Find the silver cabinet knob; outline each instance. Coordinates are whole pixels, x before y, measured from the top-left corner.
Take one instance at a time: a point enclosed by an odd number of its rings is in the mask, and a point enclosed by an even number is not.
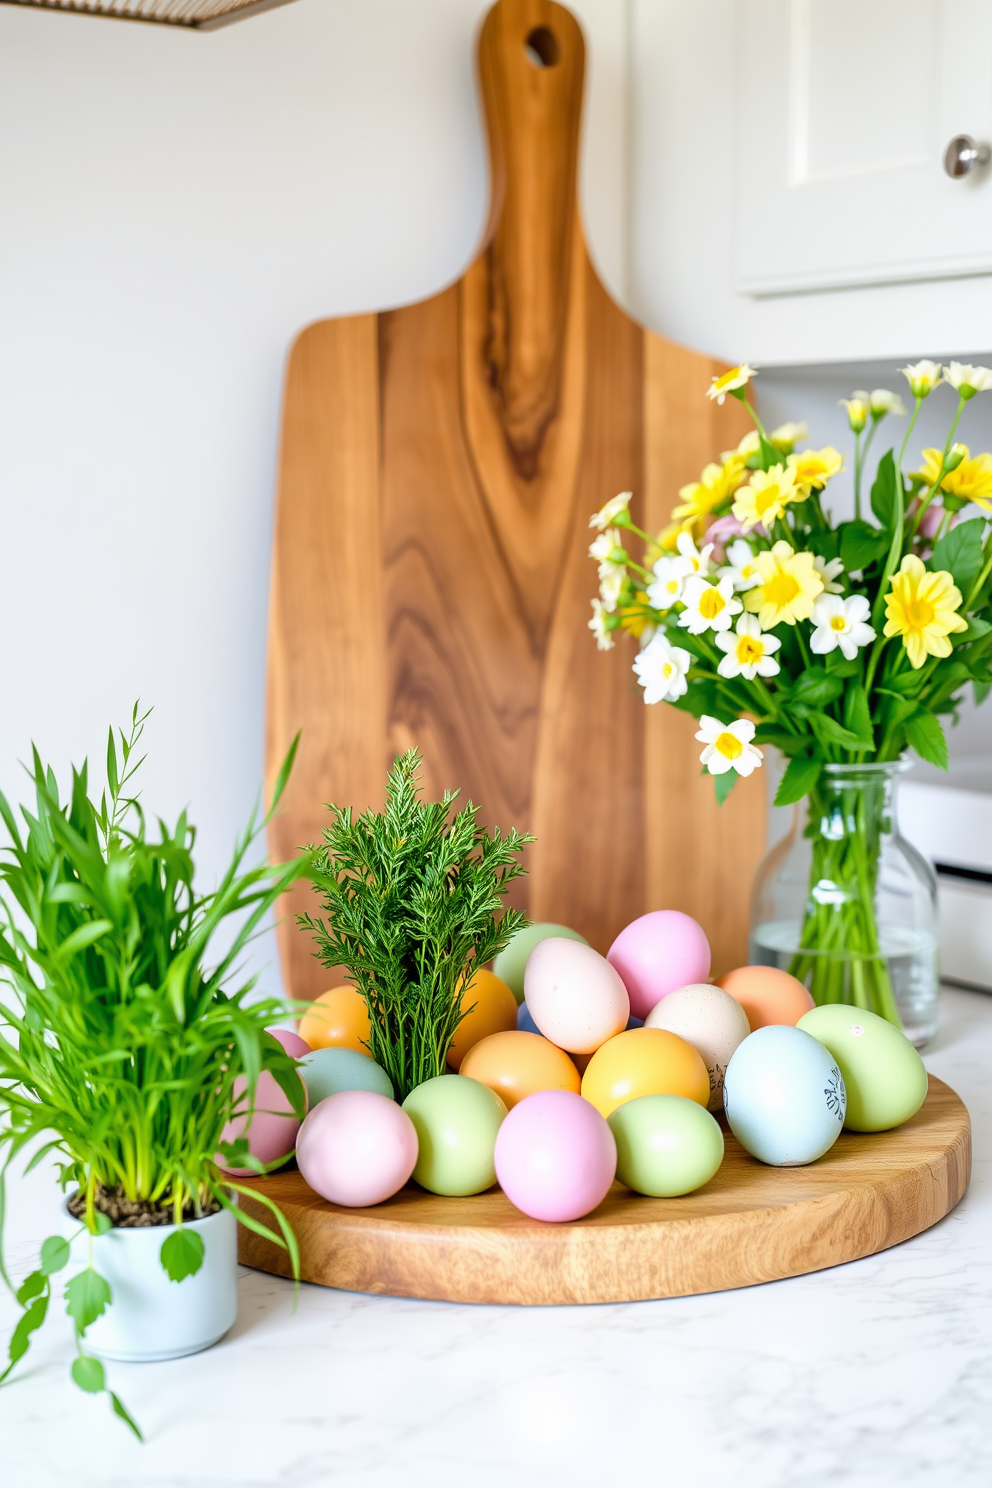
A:
[[[987,143],[978,143],[972,136],[964,134],[954,137],[946,147],[943,162],[945,173],[953,179],[960,179],[978,168],[986,166],[992,158],[992,150]]]

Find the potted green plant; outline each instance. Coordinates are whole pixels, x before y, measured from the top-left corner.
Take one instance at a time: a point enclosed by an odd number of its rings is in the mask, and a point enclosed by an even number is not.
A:
[[[0,811],[9,839],[0,864],[0,1082],[0,1224],[5,1169],[30,1148],[32,1165],[52,1152],[60,1158],[67,1232],[44,1241],[39,1267],[14,1293],[23,1311],[11,1339],[5,1379],[28,1348],[31,1335],[45,1320],[56,1274],[66,1274],[65,1298],[78,1343],[71,1377],[87,1392],[107,1389],[101,1357],[136,1360],[174,1357],[208,1347],[232,1326],[236,1311],[236,1225],[239,1220],[287,1249],[297,1272],[296,1238],[271,1202],[274,1229],[237,1209],[238,1182],[219,1167],[261,1170],[244,1135],[226,1144],[221,1137],[228,1122],[253,1115],[259,1076],[268,1070],[300,1118],[306,1098],[294,1061],[267,1029],[288,1011],[283,1003],[259,995],[239,964],[247,943],[286,888],[309,869],[308,858],[273,866],[257,862],[255,843],[265,823],[252,817],[217,888],[204,893],[194,885],[194,830],[183,813],[172,830],[160,819],[153,832],[130,788],[140,761],[134,754],[145,720],[135,707],[129,732],[109,733],[106,788],[98,803],[90,797],[87,766],[74,770],[70,798],[63,803],[54,773],[33,753],[34,808],[17,817],[1,794]],[[295,743],[280,774],[270,812],[275,810],[291,766]],[[109,1391],[114,1410],[137,1430],[117,1396]]]

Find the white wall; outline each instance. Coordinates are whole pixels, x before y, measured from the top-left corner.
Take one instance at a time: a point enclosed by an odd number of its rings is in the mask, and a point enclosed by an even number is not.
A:
[[[487,185],[473,74],[473,36],[488,0],[300,0],[291,5],[209,34],[0,6],[0,490],[4,563],[0,589],[4,700],[0,720],[0,787],[17,796],[31,739],[60,766],[87,753],[101,763],[107,723],[125,719],[135,696],[155,705],[143,784],[146,803],[168,816],[188,803],[201,831],[202,879],[211,882],[257,794],[262,770],[265,630],[275,454],[284,359],[295,332],[315,318],[395,305],[428,295],[458,275],[473,253],[484,217]],[[593,252],[612,287],[621,287],[626,251],[626,11],[611,0],[576,5],[593,42],[583,185]],[[266,945],[267,986],[277,986],[274,948]]]

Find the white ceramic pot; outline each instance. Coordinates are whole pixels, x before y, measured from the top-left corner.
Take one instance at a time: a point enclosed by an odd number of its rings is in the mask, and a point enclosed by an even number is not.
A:
[[[73,1235],[70,1265],[63,1274],[66,1281],[86,1267],[91,1243],[93,1266],[111,1285],[112,1303],[86,1332],[84,1347],[102,1358],[127,1362],[151,1362],[177,1358],[205,1349],[220,1340],[234,1323],[237,1311],[237,1220],[226,1208],[186,1226],[200,1235],[205,1246],[203,1263],[198,1272],[177,1283],[170,1280],[160,1261],[161,1243],[172,1233],[172,1227],[117,1228],[91,1239],[86,1232],[76,1234],[79,1224],[63,1205],[68,1235]]]

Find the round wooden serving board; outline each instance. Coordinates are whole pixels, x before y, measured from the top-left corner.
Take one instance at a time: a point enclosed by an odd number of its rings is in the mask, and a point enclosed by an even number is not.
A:
[[[250,1183],[279,1204],[299,1239],[302,1279],[346,1290],[472,1303],[559,1304],[620,1302],[719,1291],[811,1272],[881,1251],[929,1228],[955,1207],[967,1188],[971,1158],[970,1121],[964,1104],[948,1086],[931,1075],[928,1097],[914,1119],[894,1131],[862,1136],[844,1131],[828,1155],[809,1167],[770,1168],[747,1155],[728,1132],[724,1164],[709,1185],[688,1196],[667,1200],[639,1197],[617,1183],[595,1213],[573,1224],[546,1224],[526,1218],[496,1189],[468,1198],[440,1198],[411,1187],[373,1209],[343,1209],[321,1200],[294,1170]],[[240,1226],[239,1257],[244,1264],[288,1276],[286,1253]],[[245,1196],[244,1207],[265,1221],[269,1215]]]

